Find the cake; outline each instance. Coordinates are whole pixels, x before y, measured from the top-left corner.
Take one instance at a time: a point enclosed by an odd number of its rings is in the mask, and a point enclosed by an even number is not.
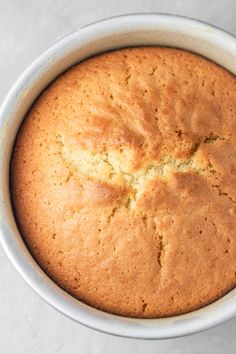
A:
[[[139,47],[116,50],[90,58],[74,66],[57,78],[40,96],[31,108],[18,132],[12,155],[10,177],[12,202],[17,223],[26,244],[33,256],[45,272],[65,291],[85,303],[101,310],[118,315],[140,318],[158,318],[183,314],[205,306],[220,298],[236,286],[236,79],[234,75],[216,64],[198,55],[179,49],[159,47]]]

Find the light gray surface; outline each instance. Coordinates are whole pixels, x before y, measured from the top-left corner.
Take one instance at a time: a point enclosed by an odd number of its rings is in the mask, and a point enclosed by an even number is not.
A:
[[[235,331],[236,325],[236,319],[203,333],[188,337],[174,340],[148,342],[117,338],[95,332],[79,325],[61,315],[47,305],[32,292],[15,271],[0,248],[0,353],[12,354],[35,353],[82,353],[86,354],[125,353],[171,353],[175,354],[188,353],[198,354],[203,353],[234,353],[236,345]],[[0,0],[0,103],[9,88],[20,73],[30,62],[54,41],[71,31],[85,24],[104,17],[125,13],[154,11],[180,14],[202,19],[217,25],[236,34],[236,5],[235,0],[209,1],[207,6],[205,0],[166,1],[144,0],[135,1],[121,0],[99,1],[91,0],[77,1],[61,0],[55,1],[51,0],[32,1],[28,0]]]

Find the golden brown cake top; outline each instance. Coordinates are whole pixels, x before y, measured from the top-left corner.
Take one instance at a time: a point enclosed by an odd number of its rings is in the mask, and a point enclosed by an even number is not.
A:
[[[217,299],[236,285],[236,78],[224,69],[201,57],[185,51],[167,48],[144,47],[120,50],[97,56],[75,66],[62,75],[44,92],[31,109],[19,132],[14,150],[11,168],[11,183],[13,204],[20,229],[32,253],[43,268],[58,284],[76,297],[91,305],[109,312],[133,317],[163,317],[184,313],[201,307]]]

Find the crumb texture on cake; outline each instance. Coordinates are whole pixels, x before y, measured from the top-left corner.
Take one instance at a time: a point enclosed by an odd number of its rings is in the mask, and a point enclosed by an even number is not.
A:
[[[202,307],[214,301],[236,286],[236,78],[224,69],[201,57],[186,51],[168,48],[143,47],[118,50],[91,58],[71,68],[52,83],[43,93],[30,110],[19,131],[14,148],[11,166],[11,186],[12,200],[18,225],[30,250],[43,269],[63,288],[77,298],[97,308],[113,313],[132,317],[155,318],[182,314]]]

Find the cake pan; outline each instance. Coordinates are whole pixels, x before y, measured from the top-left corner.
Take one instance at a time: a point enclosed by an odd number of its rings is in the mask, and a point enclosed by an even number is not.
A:
[[[177,16],[162,14],[134,14],[111,18],[94,23],[79,29],[58,41],[41,55],[22,75],[10,91],[0,109],[0,237],[1,243],[9,258],[17,270],[34,291],[57,310],[74,320],[91,328],[115,335],[135,338],[152,339],[171,338],[194,333],[212,327],[225,321],[236,315],[236,288],[217,301],[199,310],[183,315],[160,319],[139,319],[122,317],[106,313],[93,308],[77,300],[65,292],[52,281],[40,268],[27,249],[17,228],[12,210],[9,186],[9,167],[12,149],[18,129],[26,113],[34,101],[46,86],[60,74],[74,64],[93,55],[118,48],[131,46],[156,45],[176,47],[188,50],[203,55],[236,74],[236,39],[230,34],[208,24],[191,19]]]

